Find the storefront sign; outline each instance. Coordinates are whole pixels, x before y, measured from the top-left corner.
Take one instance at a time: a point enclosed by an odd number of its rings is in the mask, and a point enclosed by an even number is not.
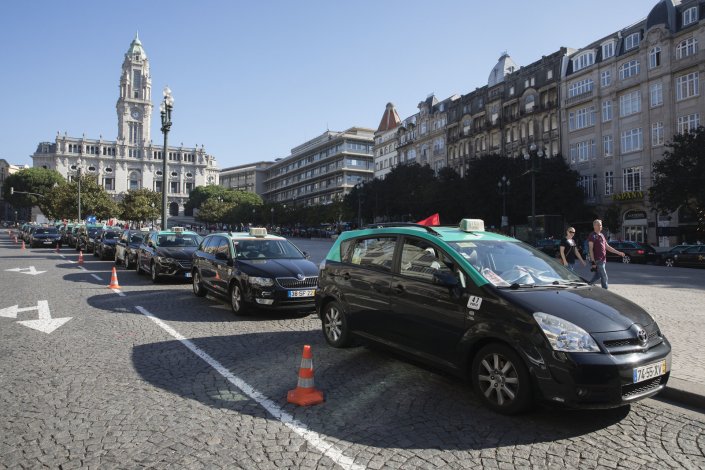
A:
[[[613,200],[618,201],[634,200],[643,199],[644,195],[643,191],[631,191],[627,192],[618,193],[613,195]]]
[[[646,219],[647,215],[645,211],[641,211],[633,210],[628,212],[624,215],[624,219],[627,220],[642,219]]]

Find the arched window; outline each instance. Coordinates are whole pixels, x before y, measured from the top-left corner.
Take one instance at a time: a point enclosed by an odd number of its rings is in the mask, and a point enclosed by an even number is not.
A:
[[[173,202],[169,204],[169,215],[172,216],[178,216],[179,214],[179,206],[177,202]]]
[[[135,190],[140,189],[141,185],[141,178],[139,173],[135,171],[131,172],[130,172],[128,180],[128,189],[131,190]]]
[[[525,99],[525,111],[528,112],[534,111],[533,110],[535,102],[535,98],[534,95],[528,95]]]

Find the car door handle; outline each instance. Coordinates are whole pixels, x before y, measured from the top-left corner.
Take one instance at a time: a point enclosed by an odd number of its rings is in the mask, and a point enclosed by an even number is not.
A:
[[[401,294],[405,292],[405,287],[401,284],[397,284],[394,288],[394,292],[397,294]]]
[[[347,272],[342,275],[343,279],[347,281],[348,280],[350,280],[351,276],[348,272]]]

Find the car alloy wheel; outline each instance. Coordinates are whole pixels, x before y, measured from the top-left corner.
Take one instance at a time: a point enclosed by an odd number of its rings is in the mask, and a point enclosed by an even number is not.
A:
[[[198,297],[205,297],[207,293],[202,283],[200,273],[196,268],[192,273],[193,289],[194,294]]]
[[[157,283],[159,279],[159,276],[157,270],[156,263],[152,262],[150,265],[150,276],[153,283]]]
[[[323,313],[322,329],[327,342],[332,346],[338,348],[343,348],[350,345],[350,334],[347,317],[338,303],[334,301],[326,304]]]
[[[230,303],[232,311],[237,315],[242,315],[246,313],[243,298],[242,291],[240,285],[236,282],[234,282],[231,287],[230,292]]]
[[[666,267],[673,267],[675,266],[675,262],[673,258],[667,258],[664,263]]]
[[[624,258],[623,256],[622,258],[622,262],[625,264],[629,264],[631,262],[631,258],[630,256],[625,254]]]
[[[490,408],[503,414],[515,414],[525,410],[531,402],[530,380],[527,369],[520,357],[510,348],[502,344],[491,344],[482,348],[475,356],[472,367],[472,381],[480,399]]]

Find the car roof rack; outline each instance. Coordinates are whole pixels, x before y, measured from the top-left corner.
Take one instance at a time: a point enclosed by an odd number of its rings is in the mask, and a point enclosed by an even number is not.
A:
[[[433,229],[433,227],[411,222],[391,222],[387,223],[370,224],[364,227],[367,229],[379,228],[402,227],[411,227],[422,228],[430,233],[438,236],[442,236],[439,232]]]

